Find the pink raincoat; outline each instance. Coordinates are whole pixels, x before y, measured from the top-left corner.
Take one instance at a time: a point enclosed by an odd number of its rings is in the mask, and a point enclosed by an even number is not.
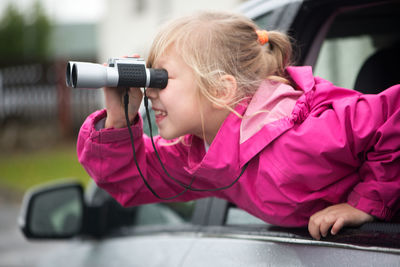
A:
[[[170,146],[163,146],[167,141],[158,136],[154,138],[161,158],[171,176],[187,184],[195,177],[192,187],[208,189],[229,185],[239,174],[245,163],[249,164],[243,175],[232,188],[215,192],[187,192],[175,201],[185,201],[208,196],[214,196],[226,199],[241,208],[269,223],[284,226],[306,226],[312,214],[330,205],[345,202],[380,219],[390,220],[400,207],[400,85],[394,86],[377,95],[364,95],[352,90],[335,87],[330,82],[314,76],[310,67],[291,67],[287,70],[298,87],[294,88],[287,85],[265,81],[249,103],[237,106],[236,111],[243,115],[243,120],[232,113],[227,117],[207,152],[203,140],[191,135],[185,136],[185,142]],[[107,114],[104,110],[96,112],[87,118],[80,131],[77,147],[79,160],[96,183],[107,191],[124,206],[129,206],[160,201],[148,190],[139,176],[133,160],[133,154],[127,129],[104,129],[97,131],[93,126]],[[142,133],[142,120],[132,126],[139,164],[150,185],[164,198],[180,193],[183,189],[166,176],[157,160],[149,138]]]

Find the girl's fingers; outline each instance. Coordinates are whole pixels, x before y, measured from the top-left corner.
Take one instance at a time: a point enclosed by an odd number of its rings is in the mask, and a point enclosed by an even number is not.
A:
[[[339,217],[336,221],[332,227],[331,232],[332,235],[336,235],[344,226],[345,224],[345,220],[341,217]]]
[[[121,57],[125,58],[131,57],[136,58],[140,58],[140,55],[138,54],[134,54],[130,56],[125,55]]]
[[[319,229],[321,236],[326,237],[330,228],[335,222],[336,218],[334,216],[328,215],[321,220],[321,221]]]
[[[321,238],[320,231],[320,223],[319,214],[317,213],[310,217],[308,226],[308,230],[310,234],[314,239],[318,240]]]

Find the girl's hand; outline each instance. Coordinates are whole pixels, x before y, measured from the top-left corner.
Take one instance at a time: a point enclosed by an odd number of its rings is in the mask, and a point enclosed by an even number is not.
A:
[[[105,128],[122,128],[127,126],[126,121],[124,107],[124,101],[123,101],[126,90],[125,88],[116,88],[104,87],[105,102],[107,113],[107,117],[105,123]],[[142,100],[143,94],[140,88],[129,88],[129,103],[128,110],[129,120],[131,124],[136,117]]]
[[[127,126],[126,123],[124,107],[124,101],[123,101],[126,90],[125,88],[114,88],[106,87],[102,89],[104,90],[105,102],[107,112],[107,116],[105,124],[105,128],[122,128]],[[129,102],[128,113],[131,124],[136,117],[142,100],[143,94],[140,88],[129,88]],[[141,57],[136,54],[132,57]]]
[[[316,213],[311,216],[309,221],[308,228],[310,235],[315,239],[319,240],[321,236],[326,237],[330,228],[331,228],[331,234],[336,235],[339,231],[339,230],[345,226],[357,226],[367,222],[373,221],[373,216],[353,207],[346,203],[342,203],[328,207]]]

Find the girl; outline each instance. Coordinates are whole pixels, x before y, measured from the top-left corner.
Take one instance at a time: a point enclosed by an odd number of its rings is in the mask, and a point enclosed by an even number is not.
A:
[[[169,78],[167,87],[162,90],[148,88],[146,93],[152,102],[160,135],[155,138],[155,145],[166,170],[176,181],[171,180],[159,163],[150,139],[142,133],[142,120],[138,113],[143,94],[137,87],[129,90],[129,116],[138,163],[147,181],[163,199],[177,194],[177,202],[210,196],[224,198],[269,223],[284,226],[308,226],[311,236],[318,239],[328,233],[335,234],[345,225],[359,225],[374,219],[391,220],[400,207],[400,86],[394,86],[378,95],[363,95],[355,91],[336,87],[326,80],[313,76],[310,67],[290,67],[291,44],[287,36],[278,32],[259,32],[253,22],[239,15],[223,13],[207,12],[173,21],[161,30],[152,44],[147,67],[167,69]],[[121,89],[105,88],[106,109],[94,113],[84,122],[79,135],[77,147],[79,160],[94,180],[124,206],[129,206],[160,201],[144,184],[134,163],[132,149],[123,109]]]

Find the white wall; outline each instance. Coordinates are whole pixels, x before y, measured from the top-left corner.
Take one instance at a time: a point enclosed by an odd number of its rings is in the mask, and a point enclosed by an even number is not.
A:
[[[107,0],[103,22],[100,23],[98,36],[100,41],[99,54],[99,62],[106,62],[109,57],[118,57],[137,53],[144,57],[146,57],[153,38],[157,32],[161,24],[166,21],[180,16],[190,14],[197,10],[222,10],[231,11],[244,1],[240,0],[198,0],[196,1],[190,0]]]

